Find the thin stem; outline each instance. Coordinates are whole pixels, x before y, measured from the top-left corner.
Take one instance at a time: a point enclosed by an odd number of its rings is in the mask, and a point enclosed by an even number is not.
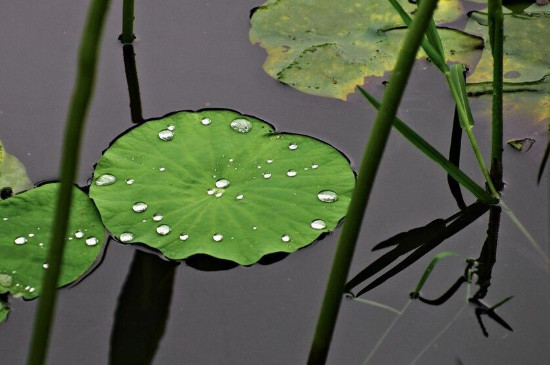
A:
[[[135,39],[133,31],[134,17],[134,0],[123,0],[123,7],[122,30],[122,34],[120,39],[122,43],[127,44],[133,43],[134,39]]]
[[[339,241],[332,267],[308,360],[309,365],[325,364],[340,307],[345,282],[349,273],[349,269],[364,215],[380,161],[384,151],[390,131],[418,50],[431,19],[436,5],[436,0],[423,0],[420,4],[415,18],[403,42],[405,46],[401,49],[379,112],[373,125],[360,167],[356,187],[353,194],[348,213]]]
[[[503,173],[502,162],[503,140],[503,40],[504,36],[503,31],[503,23],[502,0],[488,0],[488,10],[490,41],[493,58],[492,106],[492,127],[491,162],[491,175],[494,185],[501,191],[503,187],[502,177]]]
[[[64,245],[69,218],[73,187],[78,163],[80,143],[85,119],[93,89],[99,42],[108,6],[110,0],[92,0],[89,9],[79,49],[77,77],[68,112],[61,162],[61,184],[57,199],[52,238],[48,255],[49,269],[45,273],[43,284],[43,292],[38,303],[38,307],[35,318],[34,327],[29,356],[27,364],[32,365],[40,365],[45,363],[54,313],[56,298],[56,289],[61,267]]]

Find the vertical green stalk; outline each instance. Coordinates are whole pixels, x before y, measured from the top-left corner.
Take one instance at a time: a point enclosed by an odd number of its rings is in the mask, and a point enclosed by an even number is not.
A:
[[[356,185],[334,259],[314,337],[308,360],[308,365],[317,365],[325,363],[327,356],[341,302],[344,287],[364,215],[380,161],[382,157],[392,125],[417,53],[436,6],[436,0],[423,0],[420,4],[414,20],[405,38],[383,99],[381,107],[373,125],[360,167]]]
[[[133,43],[134,38],[135,39],[133,31],[134,15],[134,0],[123,0],[123,9],[122,30],[122,34],[120,39],[122,43],[127,44]]]
[[[68,113],[62,153],[61,168],[61,186],[58,194],[52,238],[47,260],[50,265],[44,276],[42,295],[39,300],[35,318],[34,327],[29,356],[27,361],[27,365],[40,365],[45,363],[53,319],[56,300],[56,289],[61,267],[65,239],[68,223],[72,196],[73,183],[75,179],[79,156],[79,151],[84,123],[93,89],[100,37],[110,0],[92,0],[89,9],[80,45],[78,58],[77,75]]]
[[[488,0],[488,14],[490,42],[493,59],[492,108],[492,127],[491,162],[491,177],[496,188],[501,191],[503,184],[502,179],[503,171],[502,162],[503,140],[503,37],[503,23],[502,0]]]

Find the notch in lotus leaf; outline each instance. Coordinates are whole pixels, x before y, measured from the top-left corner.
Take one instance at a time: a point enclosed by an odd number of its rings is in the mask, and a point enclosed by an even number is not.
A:
[[[47,255],[51,237],[56,196],[59,189],[59,184],[54,183],[41,186],[16,195],[0,202],[0,264],[0,295],[8,293],[15,297],[22,297],[26,299],[31,299],[41,295],[43,275],[48,268]],[[86,194],[75,187],[73,191],[73,200],[65,252],[61,270],[61,276],[58,282],[59,287],[72,283],[84,274],[94,263],[102,250],[105,239],[105,231],[96,208]],[[7,304],[3,303],[0,307],[0,322],[2,316],[1,312],[6,313]]]
[[[118,139],[105,152],[96,167],[90,193],[98,208],[105,225],[122,243],[142,243],[159,250],[169,259],[183,259],[196,254],[204,254],[246,265],[255,263],[264,255],[277,252],[292,252],[311,243],[323,233],[333,230],[346,213],[356,179],[347,159],[338,151],[327,144],[313,138],[301,135],[276,133],[272,126],[256,118],[228,110],[203,110],[198,112],[179,112],[157,120],[151,120],[132,129]]]

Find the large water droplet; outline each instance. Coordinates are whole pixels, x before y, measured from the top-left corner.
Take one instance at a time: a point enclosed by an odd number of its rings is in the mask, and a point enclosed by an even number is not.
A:
[[[0,285],[4,286],[5,287],[9,287],[12,285],[13,281],[13,277],[10,275],[4,274],[0,274]]]
[[[290,236],[287,234],[286,234],[282,236],[281,239],[284,242],[289,242],[290,240]]]
[[[45,263],[41,266],[45,269],[48,269],[49,268],[49,264],[47,263]]]
[[[164,235],[162,236],[169,234],[171,230],[170,226],[166,225],[161,225],[157,227],[156,230],[159,235]]]
[[[79,239],[84,237],[84,232],[80,230],[76,231],[74,235],[75,235],[76,238],[80,238]]]
[[[263,177],[266,179],[269,179],[271,177],[271,173],[267,172],[265,173],[263,173]]]
[[[137,202],[132,206],[132,210],[135,212],[139,213],[144,212],[147,208],[148,207],[146,203],[142,202]]]
[[[182,233],[179,237],[180,240],[182,241],[186,241],[189,237],[189,235],[187,234]]]
[[[98,240],[97,238],[92,236],[92,237],[87,238],[85,242],[87,246],[93,246],[97,245],[99,241]]]
[[[153,215],[153,220],[157,222],[162,220],[163,219],[163,215],[159,213],[157,213]]]
[[[251,122],[245,119],[236,119],[232,121],[230,125],[232,129],[238,132],[243,133],[248,133],[252,129],[252,125]]]
[[[213,235],[212,239],[217,242],[221,241],[224,238],[222,234],[221,233],[217,233]]]
[[[124,243],[128,242],[134,239],[134,235],[130,232],[125,232],[120,235],[120,241]]]
[[[110,174],[102,174],[102,175],[98,177],[95,181],[95,184],[99,186],[105,186],[114,184],[116,181],[117,180],[115,176]]]
[[[204,125],[209,125],[211,123],[211,119],[209,118],[204,118],[201,120],[201,124]]]
[[[299,146],[295,143],[291,143],[288,148],[291,150],[296,150],[298,147]]]
[[[287,171],[287,176],[290,177],[295,177],[297,174],[298,173],[294,170],[291,170]]]
[[[327,202],[331,203],[336,201],[338,200],[338,196],[334,191],[328,190],[324,190],[320,192],[319,192],[317,196],[319,200],[323,202]]]
[[[27,238],[20,236],[22,237],[17,237],[14,241],[15,244],[20,245],[27,243]]]
[[[164,141],[169,141],[173,139],[174,135],[173,131],[169,129],[166,129],[159,132],[158,135],[159,138]]]
[[[326,224],[324,220],[320,219],[315,219],[317,220],[313,220],[310,225],[311,227],[311,228],[320,230],[326,228]]]
[[[215,186],[220,189],[222,189],[228,187],[230,184],[229,180],[225,179],[218,179],[220,180],[216,181]]]

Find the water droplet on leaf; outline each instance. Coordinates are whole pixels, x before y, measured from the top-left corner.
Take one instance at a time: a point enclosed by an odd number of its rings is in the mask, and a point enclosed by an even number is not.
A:
[[[27,238],[23,237],[17,237],[14,241],[15,244],[20,245],[27,243]]]
[[[102,175],[98,177],[95,181],[95,184],[99,186],[105,186],[114,184],[116,181],[117,180],[115,176],[110,174],[102,174]]]
[[[162,220],[163,219],[163,215],[159,213],[157,213],[153,215],[153,220],[157,222]]]
[[[334,191],[328,190],[324,190],[320,192],[319,192],[317,196],[320,201],[325,202],[330,202],[328,203],[334,202],[338,200],[338,196]]]
[[[132,206],[132,210],[135,212],[139,213],[144,212],[147,208],[148,207],[146,203],[142,202],[137,202]]]
[[[98,240],[97,238],[92,236],[92,237],[87,238],[85,242],[87,246],[93,246],[97,245],[99,241]]]
[[[242,200],[244,196],[243,194],[240,194],[236,196],[237,201],[238,200]]]
[[[289,242],[290,240],[290,236],[287,234],[286,234],[282,236],[281,239],[284,242]]]
[[[310,225],[311,227],[311,228],[320,230],[326,228],[326,224],[324,220],[320,219],[315,219],[317,220],[312,221]]]
[[[263,173],[263,177],[266,179],[269,179],[271,177],[271,173],[267,172],[265,173]]]
[[[120,241],[125,243],[130,241],[134,239],[134,235],[130,232],[125,232],[120,235]]]
[[[166,225],[161,225],[157,227],[156,230],[159,235],[164,235],[162,236],[169,234],[171,230],[170,226]]]
[[[291,143],[288,148],[291,150],[296,150],[298,147],[299,146],[295,143]]]
[[[173,139],[174,135],[173,131],[169,129],[167,129],[160,131],[158,134],[159,139],[163,140],[164,141],[169,141]]]
[[[217,233],[213,235],[212,239],[217,242],[221,241],[222,239],[223,241],[223,235],[219,233]]]
[[[201,120],[201,124],[207,126],[205,125],[209,125],[211,123],[211,119],[209,118],[204,118]]]
[[[76,231],[74,235],[76,236],[74,237],[81,239],[79,238],[83,238],[84,234],[85,233],[80,230],[79,230],[77,231]]]
[[[287,176],[290,177],[295,177],[297,174],[298,173],[294,170],[290,170],[287,172]]]
[[[134,179],[127,179],[126,182],[126,184],[131,185],[134,183]]]
[[[179,237],[180,240],[182,241],[186,241],[189,237],[189,235],[187,234],[181,234]]]
[[[252,129],[252,125],[251,122],[245,119],[236,119],[232,121],[230,125],[232,129],[238,132],[243,133],[248,133]]]
[[[218,179],[220,180],[216,181],[215,186],[220,189],[222,189],[228,187],[230,184],[229,180],[225,179]]]

